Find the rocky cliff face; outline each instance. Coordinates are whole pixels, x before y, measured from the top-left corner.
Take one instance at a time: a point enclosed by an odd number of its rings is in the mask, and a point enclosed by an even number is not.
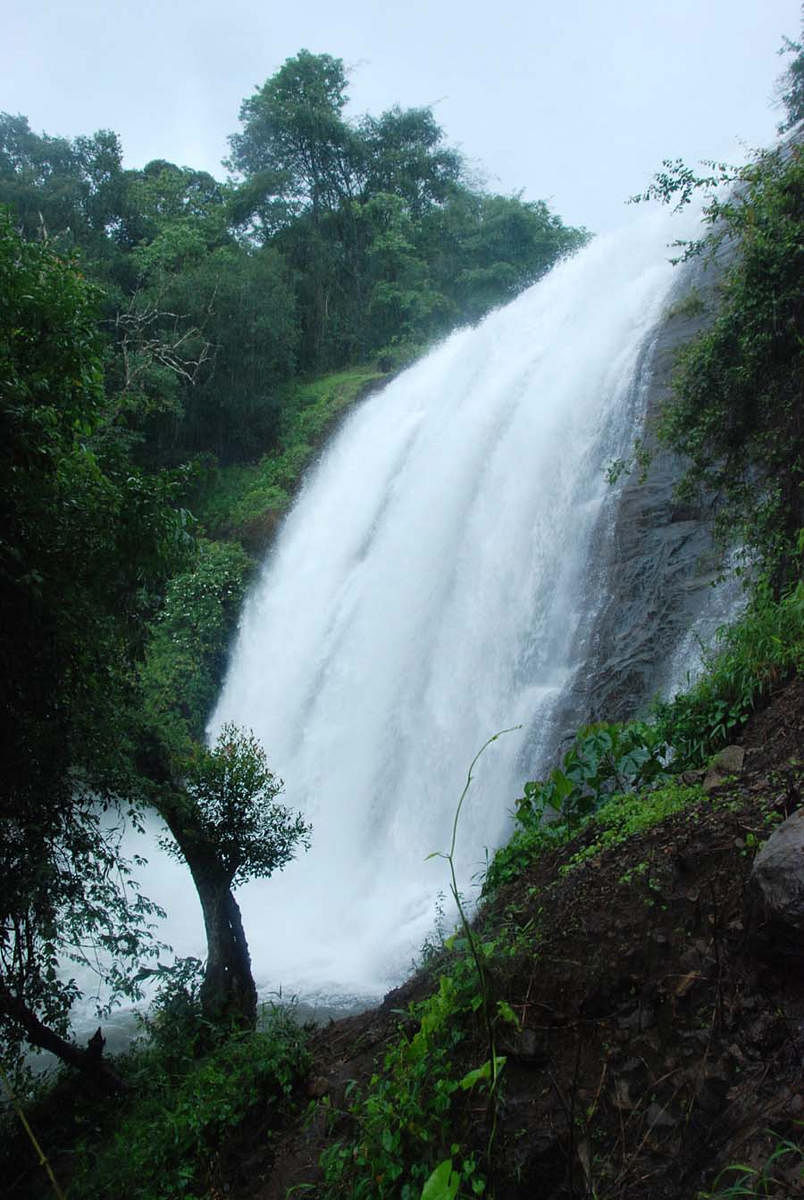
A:
[[[657,444],[653,430],[662,405],[670,391],[674,360],[678,349],[711,321],[717,305],[717,291],[728,256],[727,248],[716,262],[693,261],[678,268],[679,278],[664,319],[645,348],[635,385],[644,419],[641,428],[634,428],[653,455],[645,479],[640,481],[638,469],[627,479],[613,512],[607,514],[598,531],[601,567],[589,585],[600,593],[593,617],[582,632],[578,658],[583,664],[554,729],[553,747],[579,724],[594,719],[626,719],[641,713],[657,693],[667,694],[682,682],[699,637],[707,638],[735,604],[740,592],[723,584],[715,588],[723,560],[712,542],[708,510],[680,505],[674,494],[684,464]]]

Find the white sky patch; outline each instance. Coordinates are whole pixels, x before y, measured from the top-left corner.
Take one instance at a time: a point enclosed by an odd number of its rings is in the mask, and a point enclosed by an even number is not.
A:
[[[157,157],[223,175],[228,135],[238,130],[239,103],[301,47],[342,58],[353,69],[350,113],[378,113],[399,102],[403,107],[432,104],[451,144],[460,146],[494,190],[547,200],[564,220],[600,231],[622,223],[624,198],[644,187],[664,157],[739,159],[742,147],[771,142],[780,114],[772,105],[774,81],[786,63],[776,55],[783,35],[799,37],[800,0],[562,0],[500,0],[492,6],[473,0],[414,0],[382,6],[377,0],[305,0],[292,6],[276,0],[29,0],[28,4],[0,0],[0,110],[27,115],[35,131],[70,137],[108,127],[121,134],[127,166],[140,166]]]

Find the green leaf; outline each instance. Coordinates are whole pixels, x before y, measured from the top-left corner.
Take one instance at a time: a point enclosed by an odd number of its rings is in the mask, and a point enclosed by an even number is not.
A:
[[[507,1001],[503,1000],[499,1000],[497,1006],[497,1012],[501,1019],[519,1030],[521,1023],[513,1009]]]
[[[453,1169],[452,1159],[447,1159],[438,1165],[424,1184],[421,1195],[421,1200],[455,1200],[460,1184],[460,1177]]]
[[[490,1081],[492,1073],[492,1068],[491,1059],[485,1061],[480,1067],[470,1071],[461,1079],[459,1085],[462,1090],[468,1090],[473,1087],[476,1083],[483,1081]],[[505,1056],[497,1056],[495,1059],[496,1068],[498,1073],[506,1061]]]

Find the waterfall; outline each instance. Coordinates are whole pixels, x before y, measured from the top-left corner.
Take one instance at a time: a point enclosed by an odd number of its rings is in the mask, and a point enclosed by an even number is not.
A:
[[[495,742],[479,762],[458,831],[458,873],[466,893],[510,825],[510,810],[523,782],[543,766],[551,712],[583,666],[584,633],[603,599],[600,565],[618,494],[605,480],[606,463],[629,452],[644,415],[646,355],[674,283],[667,246],[680,231],[667,213],[648,213],[619,233],[598,238],[504,308],[452,336],[352,412],[308,476],[244,608],[227,675],[208,733],[230,720],[252,729],[266,748],[273,770],[286,781],[285,800],[313,823],[313,848],[277,876],[247,885],[238,892],[259,989],[311,996],[375,996],[400,981],[433,924],[436,897],[448,889],[445,862],[428,855],[448,848],[456,803],[474,754],[490,735],[507,726],[523,726]],[[167,939],[201,950],[174,917]]]

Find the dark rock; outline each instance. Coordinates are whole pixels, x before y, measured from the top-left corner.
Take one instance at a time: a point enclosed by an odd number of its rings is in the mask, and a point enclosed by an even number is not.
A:
[[[777,828],[755,858],[748,886],[748,924],[752,946],[756,952],[798,960],[804,959],[804,808],[796,812]]]
[[[707,1076],[699,1085],[696,1094],[696,1099],[699,1106],[707,1115],[714,1116],[721,1112],[726,1103],[727,1094],[729,1090],[729,1080],[723,1077],[715,1074]]]
[[[651,1027],[655,1022],[655,1018],[653,1010],[649,1007],[640,1004],[630,1013],[617,1018],[617,1024],[620,1029],[627,1030],[631,1030],[640,1032]]]
[[[579,631],[576,658],[585,663],[554,722],[554,728],[540,731],[540,753],[555,754],[567,732],[592,719],[624,720],[645,709],[653,697],[683,682],[683,666],[675,657],[693,631],[706,638],[723,619],[724,598],[710,586],[720,575],[719,555],[713,544],[708,511],[679,505],[674,493],[685,464],[658,444],[652,429],[669,393],[677,349],[711,322],[720,280],[730,250],[724,246],[724,261],[690,261],[680,273],[673,300],[678,302],[695,290],[703,303],[687,307],[674,303],[644,348],[628,403],[628,417],[652,458],[643,476],[637,468],[604,510],[598,532],[597,571],[587,579],[587,622]]]
[[[551,1132],[544,1130],[529,1130],[516,1144],[505,1148],[501,1164],[503,1173],[518,1180],[519,1188],[516,1195],[529,1195],[550,1196],[555,1194],[565,1181],[568,1149],[566,1140]]]
[[[551,1060],[543,1035],[530,1028],[524,1028],[517,1035],[511,1044],[505,1047],[508,1054],[525,1066],[537,1068],[545,1065]]]
[[[702,784],[704,791],[708,792],[719,786],[730,776],[739,776],[742,770],[745,754],[744,748],[737,745],[729,745],[716,754],[711,761],[707,770]]]
[[[330,1084],[327,1078],[321,1075],[318,1075],[311,1078],[307,1086],[307,1093],[309,1097],[317,1099],[326,1095],[330,1090]]]
[[[651,1128],[673,1128],[679,1121],[664,1108],[655,1102],[650,1104],[647,1110],[646,1117],[648,1123]]]

